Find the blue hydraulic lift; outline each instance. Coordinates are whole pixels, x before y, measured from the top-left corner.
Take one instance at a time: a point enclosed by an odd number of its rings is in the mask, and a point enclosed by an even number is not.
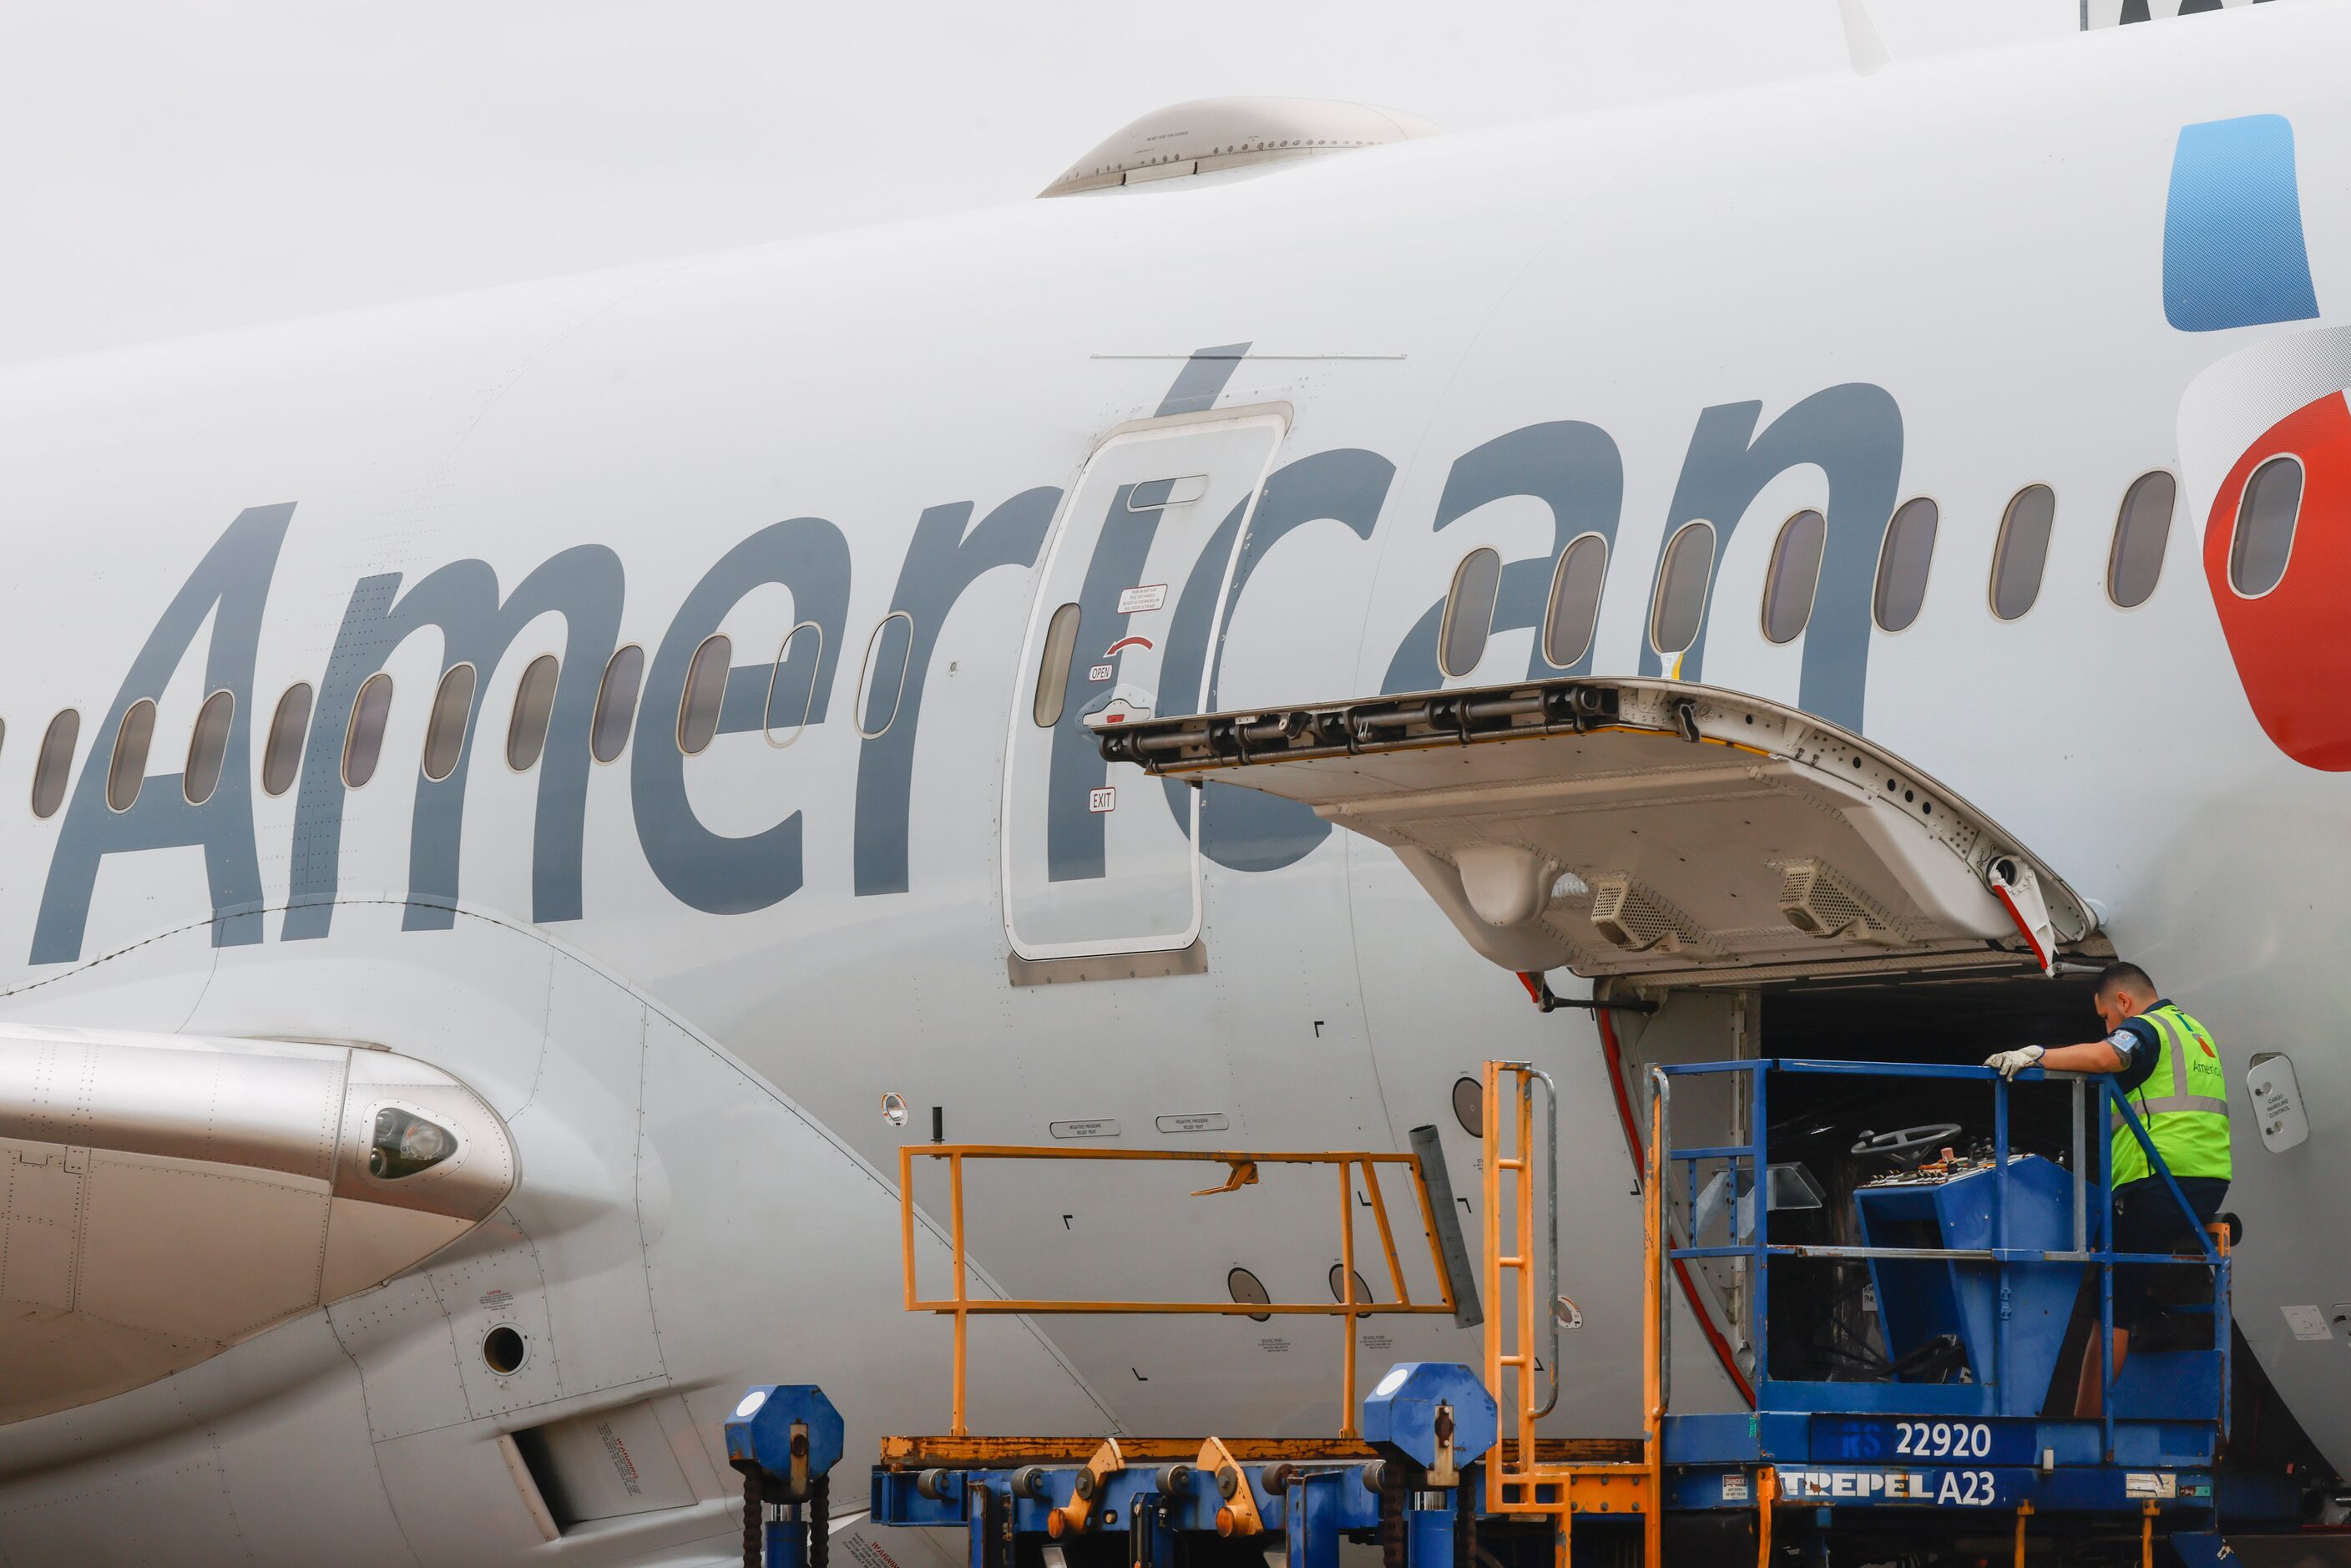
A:
[[[1809,1510],[1811,1530],[1830,1537],[1864,1510],[1876,1536],[1933,1535],[1961,1521],[2011,1521],[2019,1562],[2034,1530],[2069,1540],[2136,1532],[2142,1560],[2155,1562],[2159,1542],[2184,1563],[2219,1561],[2222,1525],[2290,1525],[2300,1500],[2282,1479],[2229,1473],[2219,1467],[2228,1433],[2231,1330],[2228,1239],[2201,1227],[2126,1100],[2105,1076],[2072,1078],[2073,1147],[2069,1166],[2010,1148],[2011,1084],[1987,1068],[1907,1063],[1764,1060],[1653,1068],[1670,1165],[1695,1215],[1702,1170],[1725,1172],[1723,1241],[1663,1247],[1666,1260],[1733,1260],[1743,1272],[1755,1394],[1753,1414],[1667,1416],[1665,1507],[1675,1512],[1761,1510],[1766,1534],[1772,1511]],[[1993,1134],[1989,1155],[1927,1160],[1863,1186],[1853,1195],[1857,1245],[1789,1244],[1771,1238],[1772,1166],[1765,1132],[1775,1082],[1819,1077],[1948,1082],[1953,1094],[1990,1088]],[[1771,1362],[1773,1265],[1802,1260],[1863,1263],[1870,1274],[1892,1375],[1874,1379],[1797,1380],[1776,1375]],[[2190,1271],[2210,1281],[2171,1311],[2210,1321],[2208,1347],[2135,1352],[2113,1376],[2113,1279],[2117,1263]],[[2126,1128],[2141,1145],[2199,1246],[2191,1255],[2116,1253],[2111,1239],[2109,1125]],[[1709,1148],[1670,1145],[1670,1104],[1675,1083],[1729,1075],[1746,1089],[1750,1141]],[[2053,1380],[2070,1389],[2073,1369],[2058,1363],[2085,1279],[2095,1283],[2101,1416],[2043,1417]]]

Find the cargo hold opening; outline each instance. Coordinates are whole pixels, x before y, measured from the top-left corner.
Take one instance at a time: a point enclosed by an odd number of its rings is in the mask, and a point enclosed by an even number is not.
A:
[[[2032,970],[1938,976],[1902,975],[1736,986],[1642,988],[1604,982],[1594,994],[1655,1010],[1610,1010],[1604,1033],[1627,1106],[1646,1131],[1650,1066],[1766,1058],[1974,1065],[1994,1051],[2029,1043],[2080,1042],[2102,1032],[2091,1001],[2097,965],[2067,963],[2053,978]],[[1990,1158],[1995,1134],[1991,1089],[1938,1082],[1781,1074],[1771,1080],[1764,1112],[1773,1169],[1766,1194],[1774,1243],[1860,1246],[1853,1196],[1865,1184],[1896,1171],[1896,1158],[1856,1149],[1876,1134],[1932,1133],[1928,1149]],[[1775,1378],[1823,1382],[1880,1380],[1892,1374],[1863,1262],[1781,1258],[1772,1264],[1770,1359]],[[1671,1138],[1678,1147],[1741,1144],[1752,1136],[1752,1109],[1743,1077],[1710,1075],[1677,1081]],[[1753,1374],[1743,1260],[1712,1260],[1690,1269],[1692,1305],[1709,1320],[1743,1382]],[[2038,1154],[2070,1170],[2074,1160],[2070,1084],[2015,1085],[2011,1097],[2011,1154]],[[1694,1245],[1726,1245],[1752,1236],[1751,1198],[1735,1211],[1722,1166],[1702,1171],[1695,1203],[1680,1179],[1666,1194],[1669,1211]],[[1938,1381],[1949,1370],[1929,1365],[1903,1368],[1904,1378]]]
[[[2032,1043],[2074,1043],[2103,1033],[2092,1003],[2095,970],[2085,968],[2046,978],[2040,975],[1834,986],[1789,985],[1757,995],[1756,1052],[1763,1057],[1975,1065],[1995,1051]],[[1872,1136],[1939,1126],[1955,1128],[1930,1140],[1934,1150],[1990,1158],[1995,1134],[1991,1092],[1935,1080],[1915,1081],[1781,1075],[1774,1082],[1765,1114],[1774,1163],[1799,1165],[1819,1184],[1821,1207],[1774,1207],[1773,1239],[1788,1242],[1859,1245],[1853,1195],[1862,1185],[1896,1170],[1895,1157],[1855,1151]],[[1823,1381],[1883,1378],[1891,1373],[1863,1263],[1790,1259],[1774,1263],[1770,1353],[1776,1376]],[[2011,1155],[2038,1154],[2070,1170],[2074,1157],[2071,1086],[2016,1084],[2011,1093],[2009,1143]],[[1933,1380],[1936,1369],[1921,1365],[1904,1374]]]

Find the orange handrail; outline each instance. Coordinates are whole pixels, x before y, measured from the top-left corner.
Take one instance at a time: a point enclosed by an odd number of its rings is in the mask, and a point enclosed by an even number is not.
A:
[[[1431,1198],[1414,1155],[1364,1151],[1256,1152],[930,1144],[903,1145],[898,1153],[904,1309],[954,1318],[952,1437],[966,1437],[969,1318],[976,1315],[1085,1315],[1134,1313],[1339,1316],[1343,1328],[1342,1437],[1355,1437],[1356,1343],[1353,1320],[1379,1313],[1451,1315],[1457,1309],[1455,1286],[1445,1266]],[[969,1294],[963,1180],[965,1162],[971,1160],[1215,1163],[1231,1167],[1228,1184],[1193,1196],[1228,1192],[1255,1183],[1257,1166],[1337,1166],[1341,1179],[1342,1299],[1332,1303],[974,1298]],[[945,1160],[948,1170],[952,1295],[924,1298],[916,1291],[914,1160],[918,1157]],[[1442,1301],[1415,1304],[1405,1283],[1377,1172],[1380,1166],[1405,1166],[1413,1184]],[[1361,1166],[1395,1301],[1389,1304],[1356,1301],[1353,1176]]]

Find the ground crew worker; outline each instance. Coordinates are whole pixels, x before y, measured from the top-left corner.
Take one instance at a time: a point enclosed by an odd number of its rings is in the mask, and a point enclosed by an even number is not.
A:
[[[2116,962],[2100,972],[2093,1002],[2109,1034],[2098,1041],[2047,1048],[2035,1045],[1995,1053],[1984,1063],[2011,1078],[2024,1068],[2112,1073],[2201,1226],[2212,1222],[2232,1176],[2226,1075],[2210,1032],[2158,992],[2145,971],[2132,963]],[[2195,1245],[2195,1235],[2137,1139],[2116,1114],[2112,1127],[2113,1249],[2122,1253],[2163,1253]],[[2164,1268],[2160,1265],[2116,1265],[2114,1277],[2114,1372],[2120,1375],[2132,1332],[2145,1329],[2161,1312],[2150,1300]],[[2095,1335],[2084,1355],[2075,1415],[2093,1418],[2102,1414]]]

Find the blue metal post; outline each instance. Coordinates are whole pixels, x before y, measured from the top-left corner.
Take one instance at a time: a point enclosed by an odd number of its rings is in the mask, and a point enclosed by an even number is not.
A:
[[[1769,1178],[1767,1140],[1767,1084],[1771,1061],[1759,1059],[1751,1072],[1752,1092],[1750,1096],[1751,1138],[1749,1159],[1755,1193],[1756,1210],[1752,1252],[1752,1282],[1750,1293],[1754,1364],[1753,1385],[1759,1389],[1769,1378],[1767,1314]]]
[[[1454,1511],[1447,1508],[1436,1510],[1412,1510],[1407,1516],[1407,1538],[1408,1562],[1416,1568],[1449,1568],[1454,1561]]]
[[[763,1531],[763,1560],[765,1568],[808,1568],[808,1524],[803,1505],[787,1505],[780,1510],[781,1517],[766,1521]]]
[[[2007,1191],[2009,1181],[2009,1082],[1996,1072],[1993,1078],[1995,1133],[1993,1199],[1994,1210],[1994,1245],[2000,1260],[1994,1264],[1997,1296],[1993,1379],[1996,1385],[1995,1407],[2005,1413],[2014,1413],[2010,1405],[2010,1343],[2011,1302]]]
[[[2231,1257],[2222,1256],[2218,1260],[2215,1277],[2215,1344],[2220,1357],[2220,1435],[2224,1441],[2229,1437],[2231,1427],[2232,1350]]]
[[[1698,1161],[1692,1157],[1682,1159],[1686,1180],[1686,1222],[1689,1228],[1688,1239],[1692,1247],[1698,1246],[1697,1197],[1698,1188]],[[1732,1216],[1733,1234],[1730,1239],[1735,1242],[1735,1209]]]
[[[1296,1478],[1288,1490],[1286,1502],[1286,1568],[1339,1568],[1340,1500],[1337,1490],[1343,1485],[1358,1484],[1354,1469],[1311,1472]]]
[[[967,1563],[973,1566],[987,1562],[990,1543],[988,1539],[989,1510],[984,1486],[967,1486],[965,1496],[967,1517]]]
[[[2100,1076],[2097,1147],[2099,1151],[2100,1242],[2100,1330],[2096,1346],[2101,1393],[2102,1462],[2112,1464],[2115,1452],[2113,1396],[2113,1186],[2111,1122],[2115,1113],[2110,1103],[2116,1096],[2112,1077]]]

